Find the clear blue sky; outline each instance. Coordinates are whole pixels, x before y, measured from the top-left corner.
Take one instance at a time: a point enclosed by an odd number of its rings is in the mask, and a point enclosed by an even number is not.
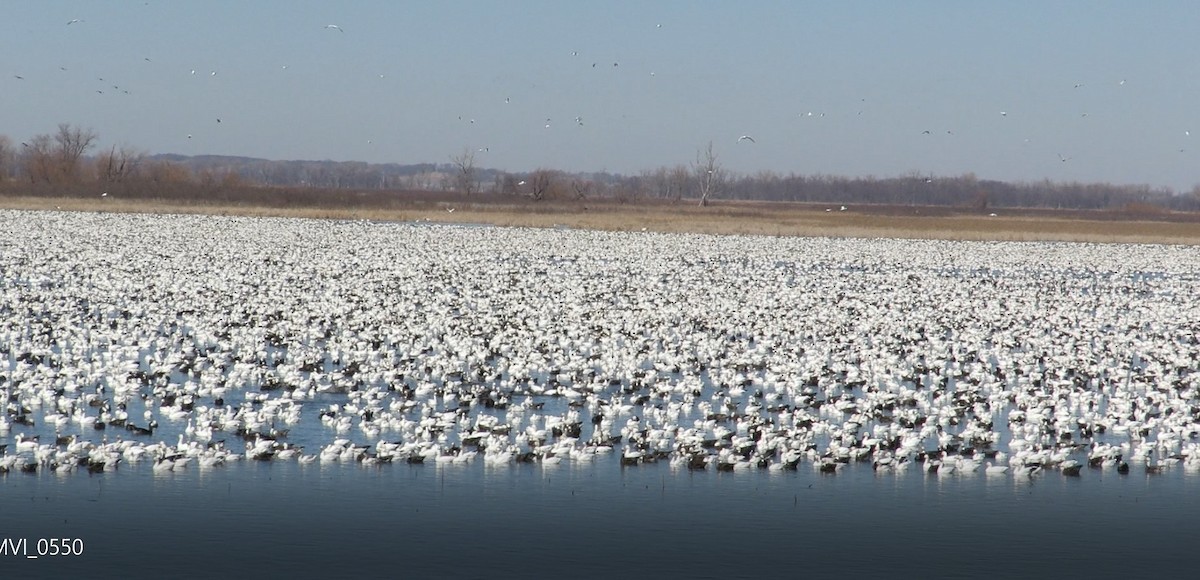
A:
[[[406,163],[444,162],[467,147],[478,150],[478,165],[522,172],[539,167],[628,173],[691,161],[710,139],[723,165],[733,171],[888,177],[913,172],[954,175],[970,172],[989,179],[1142,183],[1187,191],[1200,182],[1200,12],[1194,2],[1010,1],[741,2],[393,1],[13,1],[4,2],[0,55],[0,132],[18,142],[67,122],[96,129],[104,146],[130,145],[151,153],[224,154],[280,159],[324,159]]]

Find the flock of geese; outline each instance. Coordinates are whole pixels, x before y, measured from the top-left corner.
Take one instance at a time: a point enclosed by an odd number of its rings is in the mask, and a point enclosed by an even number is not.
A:
[[[1199,313],[1200,255],[1173,246],[718,236],[282,219],[3,211],[0,264],[0,473],[155,472],[213,468],[241,461],[359,464],[417,463],[506,465],[596,461],[627,469],[658,461],[685,470],[923,470],[935,476],[1085,476],[1094,470],[1152,474],[1171,469],[1200,469]]]

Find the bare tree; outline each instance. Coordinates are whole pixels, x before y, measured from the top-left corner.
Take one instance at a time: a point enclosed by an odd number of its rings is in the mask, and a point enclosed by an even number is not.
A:
[[[644,170],[639,177],[639,181],[642,187],[646,189],[651,197],[663,199],[668,198],[670,194],[670,184],[668,170],[664,167],[659,167],[653,170]]]
[[[571,182],[571,187],[574,194],[575,198],[581,200],[586,199],[589,194],[594,190],[594,182],[586,179],[574,178]]]
[[[679,202],[682,198],[687,188],[690,178],[687,166],[680,164],[672,168],[669,173],[669,196],[672,201]]]
[[[703,207],[708,205],[709,197],[719,192],[725,180],[725,171],[717,162],[717,156],[713,151],[711,140],[705,150],[698,151],[696,161],[693,167],[693,173],[699,185],[700,200],[699,205]]]
[[[544,199],[550,187],[550,183],[551,179],[549,170],[541,169],[536,169],[528,178],[527,183],[530,193],[530,197],[536,201]]]
[[[12,160],[13,156],[12,143],[11,139],[5,135],[0,135],[0,182],[7,180],[12,169]]]
[[[455,177],[457,184],[457,189],[468,196],[476,191],[477,183],[477,179],[475,163],[475,153],[469,147],[465,147],[461,154],[452,156],[450,158],[456,169],[456,173]]]
[[[118,148],[114,145],[108,152],[102,153],[96,158],[96,165],[99,178],[106,183],[114,183],[126,181],[136,173],[144,157],[142,153],[125,146]]]
[[[71,182],[77,181],[80,177],[82,172],[82,157],[94,144],[98,136],[93,130],[74,127],[67,123],[59,123],[58,131],[54,138],[55,146],[54,151],[60,167],[60,171],[66,181]]]
[[[493,192],[505,195],[517,195],[519,192],[518,180],[513,174],[505,172],[501,172],[496,174],[493,186]]]
[[[43,182],[50,183],[54,182],[58,176],[57,166],[53,150],[53,140],[48,134],[39,134],[22,143],[23,148],[22,155],[25,174],[29,178],[31,183]]]
[[[145,170],[145,178],[155,187],[186,183],[191,181],[191,176],[187,170],[183,166],[166,161],[157,161],[149,163]]]

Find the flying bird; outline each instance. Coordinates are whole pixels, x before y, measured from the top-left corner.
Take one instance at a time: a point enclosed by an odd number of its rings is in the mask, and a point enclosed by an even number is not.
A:
[[[82,22],[82,20],[80,19],[73,19],[67,22],[67,24],[68,26],[72,24]]]
[[[738,138],[737,142],[746,141],[748,141],[752,143],[755,143],[755,141],[751,136],[747,135],[743,135]]]
[[[340,32],[345,32],[338,25],[334,24],[329,24],[324,26],[324,28],[328,29],[332,29],[336,30]]]

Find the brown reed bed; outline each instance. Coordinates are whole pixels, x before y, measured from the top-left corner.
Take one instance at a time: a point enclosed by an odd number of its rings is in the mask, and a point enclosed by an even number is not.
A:
[[[11,209],[295,217],[299,218],[476,223],[516,227],[557,227],[620,231],[684,232],[735,235],[928,238],[935,239],[1200,244],[1200,216],[1189,214],[1130,215],[1122,212],[1096,212],[1032,210],[995,210],[996,216],[951,208],[880,206],[829,206],[821,204],[722,201],[707,207],[651,200],[622,203],[609,200],[533,201],[516,198],[470,199],[451,194],[377,203],[350,203],[343,206],[240,202],[203,202],[173,199],[140,199],[27,196],[14,195],[0,196],[0,207]]]

